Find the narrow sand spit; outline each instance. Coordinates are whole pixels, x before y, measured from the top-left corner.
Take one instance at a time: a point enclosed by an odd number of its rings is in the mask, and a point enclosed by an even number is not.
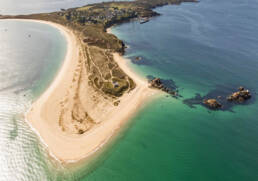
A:
[[[137,85],[135,89],[129,93],[124,94],[120,99],[121,103],[117,106],[107,106],[107,104],[102,103],[105,99],[100,99],[101,101],[95,102],[91,97],[92,90],[88,87],[86,78],[82,79],[87,73],[83,65],[86,61],[82,59],[81,52],[81,46],[79,41],[73,32],[61,25],[45,21],[27,20],[25,21],[35,21],[35,22],[48,24],[57,28],[64,34],[67,40],[68,50],[63,64],[54,80],[50,86],[37,101],[34,102],[31,108],[26,114],[26,119],[40,137],[47,147],[51,155],[60,161],[66,163],[75,162],[87,157],[102,147],[127,120],[140,109],[138,108],[158,91],[148,88],[147,81],[134,74],[126,64],[126,60],[118,54],[114,54],[114,58],[123,71],[133,79]],[[60,129],[60,115],[64,109],[64,111],[69,111],[70,107],[70,102],[74,102],[74,96],[75,94],[89,114],[90,113],[92,117],[100,119],[96,125],[83,134],[68,134]],[[81,78],[78,82],[83,89],[78,93],[74,87],[75,78],[79,73]]]

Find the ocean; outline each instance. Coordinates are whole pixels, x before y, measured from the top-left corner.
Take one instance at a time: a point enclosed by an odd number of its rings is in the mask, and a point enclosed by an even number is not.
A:
[[[43,180],[55,180],[57,172],[53,162],[48,159],[48,154],[38,138],[26,122],[25,123],[24,114],[29,108],[34,100],[38,98],[49,85],[63,61],[66,53],[66,39],[58,30],[50,26],[43,24],[29,22],[25,22],[9,20],[0,20],[0,45],[1,49],[0,54],[0,114],[0,181]]]
[[[5,48],[0,53],[1,106],[0,115],[1,122],[0,157],[1,166],[0,180],[64,180],[97,181],[140,181],[144,180],[155,181],[160,180],[183,181],[256,181],[258,177],[258,121],[257,117],[258,105],[256,98],[258,90],[258,23],[258,0],[232,0],[222,1],[203,0],[198,3],[185,3],[180,5],[159,7],[154,9],[163,15],[154,18],[144,24],[134,21],[113,27],[112,32],[126,43],[127,47],[125,55],[131,68],[143,77],[152,76],[168,80],[172,87],[176,87],[180,96],[176,98],[169,96],[163,96],[154,100],[139,111],[115,140],[96,158],[90,163],[75,171],[71,171],[48,159],[48,155],[37,138],[24,121],[21,114],[26,111],[31,101],[37,98],[49,84],[57,71],[66,50],[63,46],[65,40],[55,29],[45,25],[39,25],[35,23],[26,24],[10,22],[0,23],[0,32],[9,34],[0,37],[0,46]],[[236,90],[240,85],[250,89],[253,98],[244,105],[233,104],[220,111],[209,110],[198,102],[198,98],[207,96],[217,96]],[[28,34],[39,39],[28,41]],[[47,39],[48,46],[41,42],[40,38]],[[143,57],[141,61],[134,61],[137,56]],[[46,53],[48,59],[43,56],[37,56]],[[57,52],[54,56],[52,51]]]
[[[46,13],[51,12],[60,11],[60,9],[65,9],[83,6],[87,4],[90,4],[100,2],[109,1],[107,0],[37,0],[35,3],[35,0],[11,0],[5,1],[7,0],[3,0],[1,1],[0,2],[0,14],[9,15],[31,14],[36,13]]]

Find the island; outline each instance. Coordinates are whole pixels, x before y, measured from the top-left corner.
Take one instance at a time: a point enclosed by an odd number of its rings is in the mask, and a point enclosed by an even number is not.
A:
[[[68,47],[68,51],[64,62],[53,82],[40,98],[34,102],[31,108],[26,114],[27,121],[46,145],[51,155],[58,160],[64,163],[75,162],[87,157],[95,152],[105,144],[134,113],[138,111],[143,104],[160,90],[150,88],[148,81],[138,76],[126,65],[126,61],[122,56],[125,51],[125,44],[115,36],[109,33],[108,30],[111,26],[128,21],[138,21],[142,24],[148,22],[151,17],[160,15],[152,9],[153,8],[170,4],[179,4],[182,2],[197,2],[194,0],[138,0],[126,2],[108,2],[92,4],[81,7],[68,9],[62,9],[58,12],[16,16],[0,15],[0,19],[17,19],[49,24],[57,28],[66,36]]]

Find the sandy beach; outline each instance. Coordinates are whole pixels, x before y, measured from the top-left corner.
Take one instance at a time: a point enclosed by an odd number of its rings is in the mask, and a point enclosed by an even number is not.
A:
[[[125,94],[119,99],[120,103],[118,106],[108,105],[108,103],[102,103],[104,99],[97,102],[92,101],[90,88],[88,87],[86,78],[83,78],[87,72],[82,66],[85,62],[80,55],[81,47],[79,41],[73,32],[62,26],[54,23],[43,21],[35,21],[41,23],[45,23],[58,28],[65,37],[66,37],[68,49],[65,59],[62,66],[49,88],[33,103],[31,108],[26,114],[26,119],[31,126],[37,133],[46,146],[52,156],[64,163],[75,162],[87,157],[91,155],[104,145],[129,118],[139,110],[140,106],[154,95],[158,91],[148,88],[148,82],[137,75],[128,67],[124,58],[118,54],[114,53],[114,59],[126,74],[130,76],[135,82],[137,86],[133,91]],[[83,134],[69,134],[61,130],[59,116],[62,112],[64,110],[69,112],[69,110],[74,102],[76,95],[81,103],[83,108],[93,117],[98,120],[98,124],[93,127]],[[76,92],[75,85],[78,78],[81,89],[80,92]]]

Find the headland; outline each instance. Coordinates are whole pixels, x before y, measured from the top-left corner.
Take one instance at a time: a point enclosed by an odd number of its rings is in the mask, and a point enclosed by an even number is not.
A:
[[[19,19],[46,23],[59,29],[66,36],[68,47],[67,55],[61,68],[50,87],[44,93],[32,106],[26,115],[27,120],[36,131],[47,146],[50,153],[57,159],[64,163],[77,161],[90,155],[103,146],[114,134],[140,107],[148,99],[154,94],[158,92],[158,90],[150,88],[148,82],[134,73],[126,64],[126,60],[121,56],[125,50],[125,44],[115,36],[105,31],[113,25],[132,20],[138,20],[141,22],[147,22],[150,17],[160,15],[151,9],[160,6],[170,4],[177,4],[190,1],[172,0],[162,0],[152,1],[139,0],[130,2],[113,2],[93,4],[78,8],[74,8],[57,12],[40,14],[12,16],[0,16],[0,19]]]

